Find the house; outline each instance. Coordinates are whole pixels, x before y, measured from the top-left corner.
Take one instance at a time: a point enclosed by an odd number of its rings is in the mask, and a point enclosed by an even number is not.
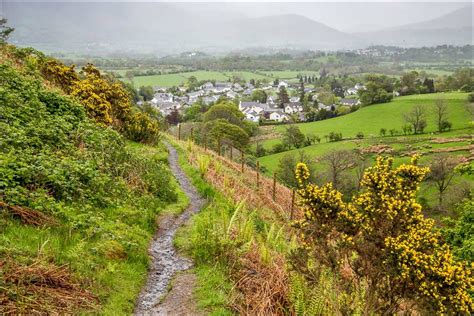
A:
[[[204,92],[201,90],[195,92],[191,92],[187,94],[188,98],[188,102],[191,104],[197,102],[199,98],[199,97],[203,96]]]
[[[202,98],[202,102],[206,105],[208,105],[212,103],[217,101],[218,100],[218,96],[206,96]]]
[[[339,101],[341,105],[352,106],[360,105],[360,101],[359,99],[347,98],[343,98]]]
[[[254,89],[249,89],[251,88],[247,89],[243,91],[243,95],[250,96],[252,94],[253,90]]]
[[[234,83],[232,86],[232,90],[236,92],[240,92],[244,90],[242,86],[238,83]]]
[[[281,122],[283,121],[287,121],[289,120],[289,116],[288,115],[284,113],[280,110],[281,111],[277,111],[270,113],[269,118],[270,120],[275,121]]]
[[[232,91],[228,91],[226,94],[227,97],[231,99],[235,99],[238,95],[236,92]]]
[[[268,96],[267,99],[267,104],[275,104],[276,102],[276,97],[272,96]]]
[[[166,92],[167,90],[167,88],[166,87],[154,86],[153,87],[154,92]]]
[[[257,107],[261,107],[262,105],[261,103],[253,101],[240,101],[239,106],[239,110],[242,111],[249,108],[251,109]]]
[[[291,103],[299,102],[300,100],[300,98],[298,97],[292,97],[289,99]]]
[[[174,109],[178,110],[181,108],[181,104],[178,102],[160,102],[162,103],[158,103],[155,105],[158,109],[164,116],[169,115]]]
[[[173,102],[173,94],[169,93],[156,93],[153,98],[150,102],[151,103],[156,105],[156,104],[169,102]]]
[[[301,103],[299,102],[293,102],[285,105],[284,111],[288,114],[299,113],[303,111],[303,107]]]
[[[203,84],[200,88],[201,90],[208,91],[212,90],[214,87],[214,86],[211,82],[207,82]]]
[[[254,122],[258,122],[260,119],[260,114],[255,111],[252,109],[251,109],[248,108],[241,112],[243,112],[247,120]]]
[[[278,86],[278,88],[284,87],[286,88],[288,87],[288,83],[284,81],[279,81]]]
[[[349,88],[345,93],[345,95],[355,95],[357,94],[359,90],[365,90],[366,88],[363,84],[357,83],[353,88]]]

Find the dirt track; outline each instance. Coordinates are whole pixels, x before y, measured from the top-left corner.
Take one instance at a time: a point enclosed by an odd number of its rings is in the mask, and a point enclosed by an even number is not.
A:
[[[167,215],[162,216],[159,221],[159,227],[150,245],[149,252],[152,261],[150,267],[146,284],[139,296],[135,310],[135,315],[194,315],[198,314],[195,304],[192,298],[192,289],[195,282],[194,274],[188,273],[177,273],[188,269],[193,266],[191,260],[178,254],[173,245],[173,239],[178,228],[189,220],[192,215],[200,210],[204,203],[204,199],[202,199],[197,191],[178,163],[178,154],[175,148],[167,143],[165,143],[169,151],[169,165],[172,172],[179,183],[183,192],[189,197],[189,206],[179,216]]]

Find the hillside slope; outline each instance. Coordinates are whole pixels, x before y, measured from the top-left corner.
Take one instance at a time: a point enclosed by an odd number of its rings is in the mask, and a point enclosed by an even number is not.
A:
[[[179,211],[186,203],[181,193],[177,194],[175,183],[168,170],[165,150],[130,142],[115,130],[90,118],[85,106],[44,78],[40,68],[40,55],[31,51],[2,46],[0,53],[0,222],[0,314],[74,314],[78,313],[127,314],[132,312],[135,300],[145,279],[148,264],[147,247],[154,231],[156,216],[165,210]]]

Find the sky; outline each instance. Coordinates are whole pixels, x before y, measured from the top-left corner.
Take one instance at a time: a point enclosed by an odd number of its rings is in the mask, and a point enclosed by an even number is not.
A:
[[[302,15],[342,31],[349,32],[362,32],[375,29],[387,28],[397,26],[429,20],[468,5],[471,1],[448,2],[419,0],[415,2],[406,0],[402,1],[379,0],[371,1],[350,0],[340,1],[273,1],[251,1],[247,0],[233,1],[221,1],[211,0],[206,2],[194,1],[169,0],[155,1],[131,0],[50,0],[47,2],[167,2],[176,3],[181,6],[204,10],[210,6],[226,11],[232,11],[250,17],[284,14],[297,14]],[[0,14],[1,12],[1,4],[5,2],[45,2],[41,0],[0,0]]]

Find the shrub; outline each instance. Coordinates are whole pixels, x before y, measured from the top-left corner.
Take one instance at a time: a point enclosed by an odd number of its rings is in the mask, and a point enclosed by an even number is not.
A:
[[[362,132],[358,132],[356,135],[356,138],[361,139],[365,138],[364,137],[364,134]]]
[[[341,141],[342,139],[342,133],[330,132],[329,137],[329,141],[332,142]]]
[[[305,164],[298,164],[296,171],[304,218],[295,225],[300,231],[302,246],[293,256],[293,266],[310,280],[321,273],[322,267],[314,263],[319,262],[325,267],[329,267],[335,272],[344,271],[349,277],[342,281],[341,288],[350,288],[354,280],[361,280],[365,285],[365,312],[395,313],[401,309],[400,301],[413,302],[421,313],[469,313],[473,311],[473,303],[469,293],[474,283],[470,267],[455,260],[448,246],[442,242],[439,232],[435,230],[433,221],[423,218],[421,207],[414,199],[419,184],[430,169],[416,166],[417,157],[413,157],[411,165],[402,165],[395,169],[392,167],[393,159],[378,157],[375,166],[366,170],[361,183],[366,189],[348,203],[343,202],[341,193],[333,189],[331,183],[320,187],[306,182],[311,175]]]

